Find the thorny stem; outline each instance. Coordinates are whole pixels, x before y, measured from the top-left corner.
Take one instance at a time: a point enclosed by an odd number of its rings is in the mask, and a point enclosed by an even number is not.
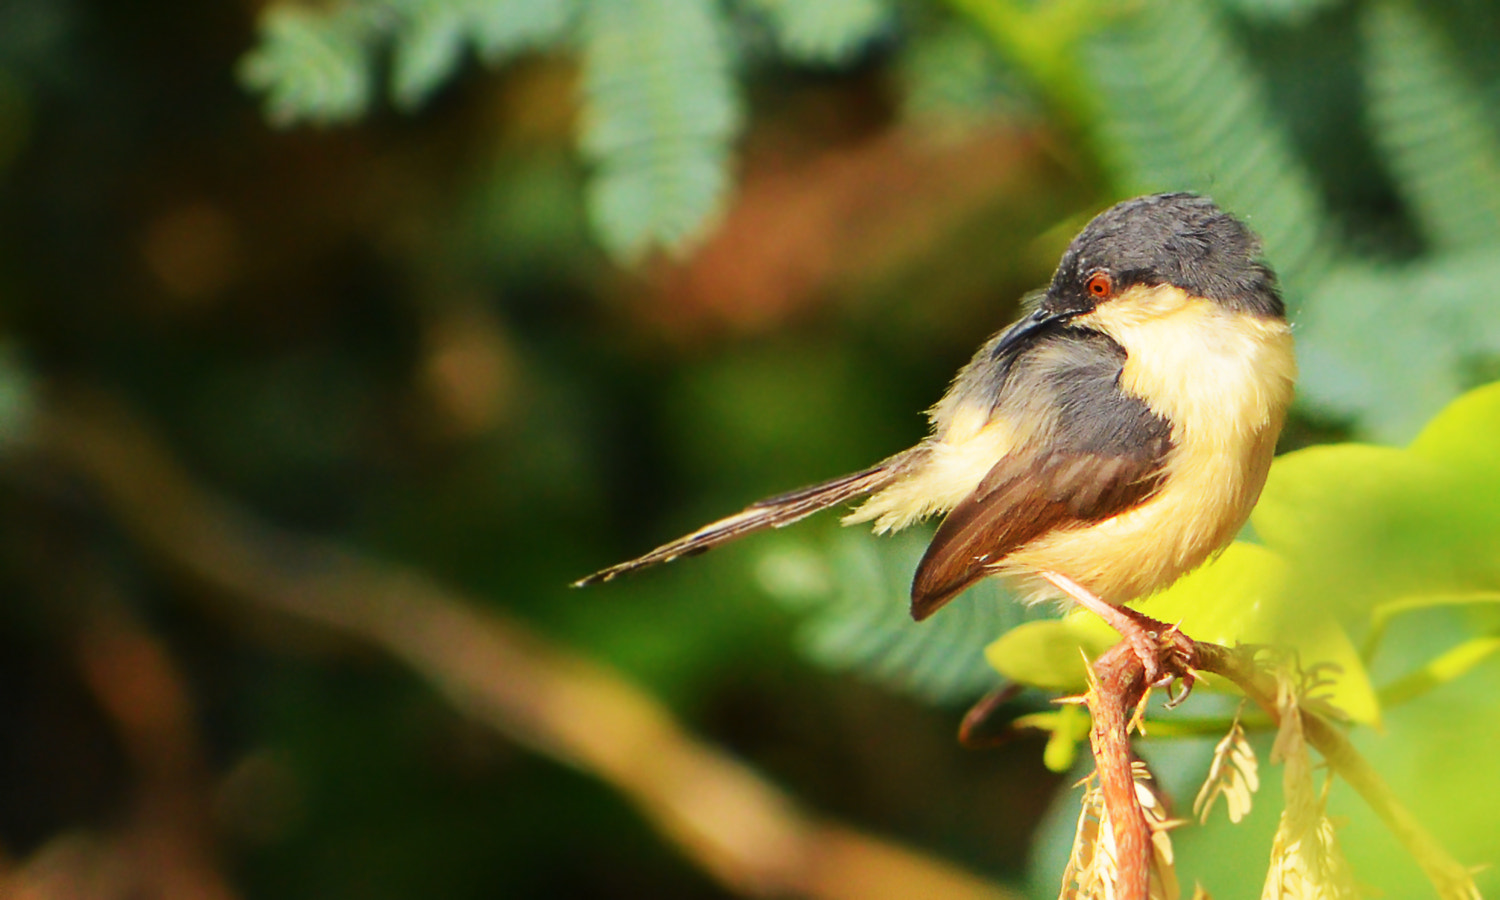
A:
[[[1092,718],[1090,740],[1100,787],[1117,848],[1118,896],[1123,900],[1148,900],[1150,881],[1151,837],[1149,825],[1136,793],[1129,734],[1131,717],[1146,691],[1144,671],[1140,660],[1128,642],[1123,641],[1098,658],[1093,666],[1094,680],[1086,699]]]

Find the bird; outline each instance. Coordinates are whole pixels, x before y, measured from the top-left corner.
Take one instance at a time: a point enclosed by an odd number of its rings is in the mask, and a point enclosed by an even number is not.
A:
[[[1004,577],[1027,603],[1050,599],[1092,610],[1129,641],[1151,682],[1171,680],[1170,653],[1185,654],[1180,632],[1125,606],[1176,581],[1226,547],[1245,523],[1266,481],[1298,373],[1293,339],[1276,275],[1261,256],[1261,242],[1245,223],[1204,196],[1176,191],[1120,201],[1094,217],[1071,242],[1031,311],[984,343],[929,412],[930,434],[919,443],[866,469],[759,501],[643,555],[577,580],[580,587],[702,551],[760,530],[785,527],[827,507],[867,498],[843,519],[885,534],[937,515],[944,516],[916,569],[911,589],[911,616],[922,621],[981,578]]]

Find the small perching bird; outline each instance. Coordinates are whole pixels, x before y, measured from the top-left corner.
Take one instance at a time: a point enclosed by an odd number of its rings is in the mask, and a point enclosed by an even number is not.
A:
[[[870,494],[844,523],[872,522],[878,534],[946,513],[914,576],[911,615],[922,620],[979,579],[995,574],[1014,580],[1029,598],[1069,598],[1100,615],[1131,642],[1153,682],[1161,670],[1165,636],[1157,623],[1122,605],[1170,584],[1227,545],[1246,520],[1265,482],[1297,374],[1292,340],[1274,272],[1258,258],[1260,244],[1245,225],[1204,197],[1177,192],[1131,199],[1101,213],[1071,242],[1036,310],[986,342],[929,414],[933,433],[917,445],[868,469],[762,501],[637,558],[579,580],[579,587],[701,551],[767,527],[782,527],[832,505]]]

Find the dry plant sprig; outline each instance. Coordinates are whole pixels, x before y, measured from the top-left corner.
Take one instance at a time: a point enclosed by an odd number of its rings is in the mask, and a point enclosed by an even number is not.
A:
[[[1095,772],[1078,783],[1084,790],[1073,847],[1063,878],[1059,900],[1119,900],[1125,896],[1120,889],[1120,858],[1099,778]],[[1136,799],[1145,815],[1151,837],[1150,883],[1148,897],[1152,900],[1178,900],[1181,894],[1174,867],[1174,857],[1169,831],[1183,822],[1170,818],[1149,771],[1143,763],[1135,762],[1132,767]]]
[[[1259,789],[1258,765],[1256,756],[1237,715],[1230,730],[1216,746],[1208,774],[1193,803],[1193,812],[1200,822],[1206,822],[1219,796],[1225,797],[1230,821],[1237,824],[1251,811],[1253,794]]]
[[[1272,761],[1283,764],[1284,807],[1273,843],[1269,868],[1262,896],[1263,900],[1356,900],[1359,895],[1350,867],[1338,844],[1335,828],[1325,811],[1329,781],[1325,780],[1322,790],[1315,788],[1312,763],[1303,729],[1303,691],[1317,690],[1321,683],[1319,673],[1306,673],[1280,665],[1276,671],[1277,703],[1280,726],[1272,752]]]

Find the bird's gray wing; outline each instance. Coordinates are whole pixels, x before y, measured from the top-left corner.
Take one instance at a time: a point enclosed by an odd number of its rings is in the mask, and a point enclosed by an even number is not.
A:
[[[1044,417],[1026,443],[996,463],[972,493],[948,513],[918,566],[912,588],[912,616],[921,621],[989,572],[1011,552],[1056,529],[1081,526],[1117,515],[1143,502],[1157,490],[1172,443],[1170,424],[1137,398],[1123,392],[1118,385],[1126,353],[1114,340],[1097,332],[1068,329],[1046,337],[1016,360],[995,401],[996,416],[1023,415]]]

